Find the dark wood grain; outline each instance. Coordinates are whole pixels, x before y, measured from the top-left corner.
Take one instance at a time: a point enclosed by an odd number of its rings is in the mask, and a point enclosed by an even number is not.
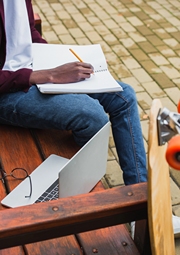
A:
[[[106,250],[110,254],[123,254],[138,254],[137,249],[133,242],[125,225],[118,225],[135,220],[147,218],[147,184],[144,183],[104,190],[102,183],[100,181],[91,193],[73,197],[65,198],[54,201],[11,209],[0,210],[0,249],[15,246],[27,244],[24,247],[26,254],[41,255],[49,254],[50,250],[52,255],[56,254],[71,254],[82,255],[82,251],[86,254],[93,254],[92,248],[94,247],[103,254]],[[46,157],[53,153],[64,157],[71,158],[79,149],[72,138],[72,132],[52,130],[31,130],[20,128],[4,126],[0,126],[0,134],[3,138],[0,142],[1,149],[0,154],[1,164],[8,174],[15,167],[25,167],[30,174]],[[12,190],[19,182],[13,180],[10,176],[7,180],[9,190]],[[10,249],[1,250],[11,253]],[[2,193],[2,198],[5,194],[6,193]]]

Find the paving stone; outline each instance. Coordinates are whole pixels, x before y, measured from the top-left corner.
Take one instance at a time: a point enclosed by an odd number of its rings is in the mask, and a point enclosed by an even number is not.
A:
[[[111,46],[118,44],[118,40],[113,34],[109,33],[110,34],[103,35],[103,38],[106,43]]]
[[[175,205],[176,205],[180,204],[180,190],[179,188],[172,178],[170,178],[170,183],[171,195],[171,199],[173,207]]]
[[[171,35],[173,37],[179,42],[180,42],[180,32],[178,31],[176,32],[172,32]]]
[[[106,20],[110,20],[109,22],[108,25],[111,26],[109,25],[114,26],[112,25],[114,22],[115,21],[111,20],[110,19],[110,15],[106,12],[103,10],[98,11],[96,12],[98,17],[102,20],[102,22]],[[115,27],[115,24],[114,25]]]
[[[161,98],[165,96],[166,96],[166,95],[163,90],[159,87],[157,83],[153,81],[154,82],[142,83],[142,85],[145,89],[150,95],[153,99],[157,98]]]
[[[127,17],[127,19],[132,25],[136,27],[137,30],[137,26],[143,26],[143,22],[138,18],[135,16],[131,16],[133,17]]]
[[[130,72],[129,71],[125,66],[126,65],[121,64],[117,64],[115,65],[111,65],[111,67],[112,69],[119,78],[120,80],[125,77],[130,76],[131,76]]]
[[[144,89],[139,82],[135,77],[131,76],[132,77],[122,78],[121,81],[123,82],[130,85],[131,86],[132,86],[136,93],[137,92],[144,91]]]
[[[168,88],[173,87],[175,86],[173,82],[169,79],[167,75],[163,73],[160,73],[156,74],[151,74],[151,77],[158,83],[161,88]]]
[[[122,175],[122,170],[121,172],[120,167],[117,161],[115,160],[111,160],[113,161],[108,161],[107,164],[107,168],[105,178],[109,186],[109,187],[120,186],[118,185],[123,185],[124,183]]]
[[[148,19],[149,17],[147,14],[142,11],[139,11],[135,13],[137,17],[143,21]]]
[[[162,104],[162,106],[167,108],[171,111],[176,112],[177,110],[177,105],[174,104],[172,100],[168,97],[164,97],[160,99]],[[173,170],[173,174],[174,176],[174,172]],[[173,179],[176,180],[176,178]],[[176,170],[175,172],[177,172]]]
[[[176,39],[172,38],[173,39],[164,39],[163,42],[168,45],[168,46],[174,50],[180,49],[180,45],[178,41]]]
[[[90,24],[87,22],[81,22],[78,24],[81,29],[86,32],[89,31],[93,31],[95,27],[94,27]]]
[[[108,65],[115,65],[119,62],[119,58],[118,57],[115,53],[111,51],[112,52],[106,52],[105,55],[106,59],[108,63]]]
[[[59,35],[59,37],[62,43],[65,44],[76,44],[76,42],[70,34],[65,34],[67,35]]]
[[[152,30],[147,26],[143,25],[144,26],[139,26],[135,28],[139,31],[137,32],[140,32],[143,36],[152,35],[154,34]]]
[[[180,78],[178,79],[174,79],[172,80],[174,83],[175,84],[180,88]]]
[[[163,90],[166,92],[166,93],[175,104],[179,104],[178,103],[180,99],[180,89],[176,87],[172,88],[168,88]]]
[[[128,69],[133,69],[140,68],[141,67],[137,61],[132,57],[130,56],[126,56],[128,57],[121,57],[122,62],[123,62]]]
[[[92,43],[96,43],[101,40],[102,40],[102,39],[99,34],[95,31],[88,31],[86,34],[86,35]]]
[[[163,65],[168,65],[169,63],[166,58],[159,53],[151,53],[153,54],[148,54],[148,56],[157,64],[155,65],[160,65],[158,66]]]
[[[131,23],[126,22],[119,24],[122,29],[126,32],[133,32],[137,30],[130,24]]]
[[[113,155],[115,156],[117,163],[118,161],[118,157],[117,152],[115,147],[112,147],[111,149],[113,153]]]
[[[119,45],[112,45],[111,49],[112,47],[112,49],[119,57],[128,56],[130,55],[128,51],[121,45],[117,44]]]
[[[129,35],[134,41],[138,43],[139,42],[147,41],[146,40],[146,38],[137,32],[130,32]]]
[[[71,17],[67,11],[63,10],[64,11],[57,11],[56,13],[61,20],[66,19],[70,19]]]
[[[163,8],[161,6],[161,5],[154,1],[151,1],[147,3],[150,7],[151,5],[151,9],[152,8],[155,10]]]
[[[171,65],[167,65],[165,66],[160,66],[160,67],[167,76],[171,79],[180,78],[180,72],[172,66]]]
[[[150,109],[152,101],[152,99],[147,92],[140,92],[136,93],[137,98],[138,102],[138,103],[141,107],[144,111],[145,110]]]
[[[121,15],[118,11],[118,13],[116,13],[112,15],[111,14],[111,19],[113,19],[116,23],[120,24],[121,23],[127,22],[127,21],[122,15],[122,13]]]
[[[81,11],[81,13],[85,15],[87,19],[89,16],[93,16],[95,14],[88,8],[82,8]]]
[[[108,29],[112,29],[117,28],[119,27],[117,23],[111,19],[105,19],[107,20],[103,20],[103,22]]]
[[[139,47],[146,53],[152,53],[157,52],[157,50],[152,44],[147,41],[143,42],[138,42]]]
[[[180,58],[178,57],[170,57],[172,58],[168,58],[168,60],[176,69],[180,70]]]
[[[68,34],[68,29],[66,29],[66,28],[63,24],[59,24],[57,25],[52,25],[53,30],[54,30],[57,35],[66,34]]]
[[[118,28],[114,28],[110,30],[113,35],[117,38],[119,39],[123,38],[127,38],[127,34],[122,30],[124,29]]]
[[[83,38],[76,38],[76,40],[77,44],[82,45],[87,45],[91,44],[90,40],[89,40],[85,37],[81,37]]]
[[[125,48],[130,49],[138,48],[138,47],[134,41],[130,38],[124,38],[123,40],[123,38],[119,40],[124,46]]]
[[[101,46],[104,53],[108,52],[112,52],[112,50],[110,46],[104,41],[103,40],[98,42]]]
[[[162,71],[153,61],[149,60],[145,61],[142,61],[141,64],[144,69],[150,74],[155,73],[162,73]]]
[[[165,23],[166,21],[161,15],[157,14],[151,14],[153,15],[149,15],[151,19],[152,19],[159,23]]]
[[[91,17],[87,17],[88,21],[92,24],[90,25],[103,25],[103,24],[100,20],[100,19],[94,16],[89,16]]]
[[[50,31],[46,31],[48,32],[44,31],[43,35],[48,42],[51,43],[54,41],[58,41],[58,38],[56,34],[54,33],[56,32]]]
[[[153,29],[161,28],[159,27],[161,26],[157,23],[159,22],[157,22],[152,19],[148,19],[144,20],[144,22],[148,28]]]
[[[129,49],[129,51],[133,56],[136,60],[140,62],[144,60],[149,60],[149,58],[140,48],[138,49]]]
[[[117,13],[118,12],[116,8],[115,8],[107,2],[105,3],[103,3],[102,6],[105,11],[109,14],[112,14],[113,15]],[[101,4],[100,2],[99,4]]]
[[[73,28],[77,28],[78,26],[76,22],[71,19],[63,19],[63,23],[65,26],[65,27],[69,29],[70,27],[70,29]]]
[[[146,35],[146,39],[154,46],[157,46],[164,45],[163,39],[162,41],[159,37],[158,37],[155,35],[148,35],[147,37]]]
[[[162,9],[157,9],[157,12],[166,19],[168,20],[172,18],[173,17],[171,13],[170,12],[166,10],[161,8]]]
[[[180,20],[177,18],[172,16],[167,18],[168,22],[169,22],[174,26],[180,26]]]
[[[84,37],[84,33],[82,32],[83,31],[78,28],[71,28],[69,29],[68,29],[70,34],[71,34],[73,38],[77,38]]]
[[[159,50],[161,54],[168,58],[168,57],[175,56],[176,55],[174,51],[172,49],[165,45],[166,46],[157,46],[158,51]]]
[[[144,5],[143,8],[143,10],[146,14],[151,15],[155,14],[156,13],[152,8],[147,5]]]
[[[152,79],[149,75],[144,69],[140,68],[136,69],[132,69],[131,72],[136,78],[139,82],[143,83],[144,82],[148,82],[152,81]]]
[[[108,151],[108,159],[106,160],[112,161],[110,160],[115,160],[116,159],[111,148],[109,146]]]
[[[141,120],[141,125],[143,137],[144,137],[146,141],[148,140],[148,136],[149,124],[149,120],[143,120],[142,122]]]
[[[110,33],[109,29],[104,25],[96,25],[98,26],[94,26],[95,30],[101,35],[104,36],[102,35],[106,35]]]
[[[153,31],[156,35],[162,39],[168,39],[172,37],[169,33],[166,32],[165,29],[161,28],[159,29],[154,29]]]
[[[172,33],[177,32],[179,31],[174,27],[166,27],[164,28],[168,33]]]
[[[84,16],[79,13],[74,13],[76,14],[71,14],[72,18],[76,21],[75,22],[79,23],[82,22],[86,22],[86,20]]]

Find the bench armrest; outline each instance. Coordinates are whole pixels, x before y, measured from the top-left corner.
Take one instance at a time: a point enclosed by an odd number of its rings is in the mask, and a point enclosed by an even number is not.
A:
[[[147,218],[147,182],[138,184],[114,188],[97,192],[90,193],[73,197],[64,198],[57,200],[15,208],[0,211],[0,249],[49,239],[68,235],[87,231],[109,226],[125,223],[136,220],[145,219]]]

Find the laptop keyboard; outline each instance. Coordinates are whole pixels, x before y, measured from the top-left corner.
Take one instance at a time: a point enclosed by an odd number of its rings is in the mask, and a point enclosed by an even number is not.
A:
[[[59,198],[59,180],[57,179],[42,195],[34,202],[36,203],[43,202],[51,200],[55,200]]]

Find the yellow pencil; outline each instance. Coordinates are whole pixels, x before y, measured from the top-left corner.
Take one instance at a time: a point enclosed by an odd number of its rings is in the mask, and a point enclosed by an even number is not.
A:
[[[84,61],[71,49],[69,49],[81,63],[82,62]]]

